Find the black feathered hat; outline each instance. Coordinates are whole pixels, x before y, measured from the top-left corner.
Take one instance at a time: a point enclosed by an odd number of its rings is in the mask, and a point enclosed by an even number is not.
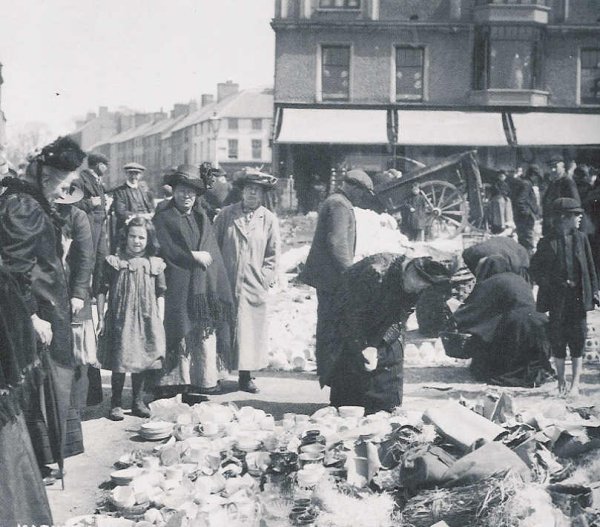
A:
[[[70,172],[74,171],[81,165],[87,155],[80,147],[78,143],[68,136],[57,137],[55,141],[47,145],[41,149],[40,153],[35,156],[33,159],[42,165],[49,166],[65,171]]]

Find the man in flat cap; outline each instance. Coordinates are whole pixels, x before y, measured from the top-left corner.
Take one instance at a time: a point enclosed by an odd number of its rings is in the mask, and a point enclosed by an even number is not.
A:
[[[83,192],[83,198],[74,205],[86,213],[91,226],[93,248],[95,263],[93,275],[95,280],[98,276],[98,267],[102,265],[105,257],[109,254],[107,232],[107,216],[105,190],[103,185],[102,178],[108,169],[109,161],[104,155],[92,152],[88,154],[87,160],[88,168],[79,171],[79,178],[73,182],[73,187],[78,188]]]
[[[309,254],[303,271],[299,277],[301,281],[316,288],[318,301],[317,314],[316,346],[317,372],[321,377],[332,358],[327,356],[328,344],[332,337],[334,324],[333,299],[343,272],[353,264],[356,240],[356,221],[353,207],[360,204],[373,193],[373,184],[371,179],[363,170],[355,169],[348,172],[340,190],[327,197],[322,204],[319,213],[316,229]]]
[[[562,155],[554,154],[548,162],[549,174],[549,182],[542,199],[543,218],[542,221],[542,231],[544,236],[549,235],[552,231],[552,221],[554,217],[553,202],[559,198],[572,198],[579,202],[581,201],[574,180],[570,177],[565,168],[565,163]]]
[[[150,193],[141,187],[140,180],[147,168],[135,162],[125,164],[123,168],[126,174],[127,179],[125,183],[113,190],[113,209],[116,216],[116,226],[117,236],[127,221],[134,216],[142,216],[151,219],[154,213],[154,204]]]

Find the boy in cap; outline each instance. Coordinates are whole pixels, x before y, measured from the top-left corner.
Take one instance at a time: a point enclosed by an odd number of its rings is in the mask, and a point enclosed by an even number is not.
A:
[[[544,236],[550,234],[552,230],[552,220],[554,216],[553,205],[556,199],[565,197],[570,198],[580,202],[580,199],[575,182],[568,174],[565,168],[564,158],[560,155],[553,155],[548,162],[548,166],[550,170],[548,178],[549,182],[542,198],[542,209],[543,214],[542,225],[542,232]]]
[[[552,350],[557,370],[559,394],[578,395],[584,345],[586,333],[586,312],[594,309],[594,305],[599,305],[598,290],[598,283],[590,246],[586,235],[578,230],[581,223],[583,210],[577,200],[570,198],[558,198],[552,204],[554,215],[553,221],[554,229],[551,235],[546,235],[540,240],[537,250],[531,261],[530,271],[533,278],[539,285],[537,308],[539,312],[549,312],[550,323],[549,328]],[[572,362],[572,380],[568,393],[566,387],[565,366],[566,348],[568,344]]]

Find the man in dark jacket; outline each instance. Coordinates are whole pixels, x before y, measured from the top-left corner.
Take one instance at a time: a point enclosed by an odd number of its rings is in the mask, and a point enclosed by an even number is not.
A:
[[[553,204],[557,198],[571,198],[579,202],[581,201],[574,180],[570,177],[565,168],[565,164],[563,158],[559,155],[552,156],[548,164],[550,169],[549,182],[542,199],[543,216],[542,233],[545,236],[552,233],[552,221],[555,216],[553,209]]]
[[[355,253],[356,233],[356,223],[353,206],[358,205],[373,191],[373,182],[363,170],[351,170],[347,174],[340,190],[327,197],[320,208],[316,229],[309,254],[304,269],[299,278],[303,282],[316,288],[318,301],[317,316],[316,345],[317,369],[320,376],[327,359],[326,355],[327,343],[332,337],[333,321],[333,297],[343,272],[352,265]]]
[[[123,184],[113,190],[113,202],[112,207],[116,217],[116,232],[117,236],[127,221],[134,216],[141,216],[151,220],[155,208],[152,198],[149,193],[141,187],[140,180],[146,168],[138,163],[132,162],[123,166],[128,180]]]
[[[514,209],[513,211],[518,240],[521,245],[528,251],[529,255],[533,254],[534,248],[534,232],[535,222],[540,214],[539,204],[533,186],[538,185],[541,178],[541,174],[538,165],[530,165],[527,170],[523,178],[519,179],[514,186]]]
[[[107,226],[107,216],[105,192],[101,177],[108,171],[108,161],[106,157],[100,154],[90,153],[87,160],[88,168],[80,171],[79,178],[73,182],[73,187],[81,189],[84,197],[74,205],[86,213],[91,227],[94,259],[95,264],[93,277],[98,276],[99,268],[103,263],[105,258],[109,253],[108,249]]]
[[[532,259],[530,270],[532,276],[539,286],[537,301],[537,309],[541,312],[549,312],[550,320],[549,328],[553,355],[555,359],[558,377],[559,393],[566,393],[565,367],[566,347],[569,346],[571,356],[573,377],[569,393],[577,396],[582,363],[582,357],[586,333],[586,312],[594,309],[594,305],[598,303],[598,283],[590,246],[586,235],[579,231],[583,210],[578,201],[571,198],[558,198],[553,204],[555,229],[552,234],[541,239],[536,252]]]

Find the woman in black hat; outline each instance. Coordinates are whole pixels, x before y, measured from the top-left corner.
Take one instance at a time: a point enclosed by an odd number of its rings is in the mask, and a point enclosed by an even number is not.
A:
[[[54,461],[62,462],[74,362],[71,326],[71,315],[77,315],[84,305],[84,299],[76,296],[70,298],[66,275],[62,262],[61,231],[62,221],[54,207],[54,201],[67,194],[85,155],[77,143],[68,137],[61,137],[41,150],[28,164],[25,179],[5,178],[2,184],[8,188],[0,198],[0,255],[4,265],[16,280],[28,307],[39,344],[38,350],[48,376],[44,383],[37,386],[26,412],[26,418],[38,462],[41,467]]]
[[[153,220],[161,249],[160,254],[167,263],[166,275],[167,289],[165,300],[165,327],[167,343],[167,353],[163,378],[159,381],[159,385],[195,384],[208,394],[219,391],[215,332],[231,320],[233,305],[231,290],[219,248],[209,219],[199,204],[199,197],[207,190],[197,167],[190,165],[181,165],[164,179],[173,189],[173,198],[157,212]],[[223,347],[219,358],[225,367],[229,367],[227,349]]]

